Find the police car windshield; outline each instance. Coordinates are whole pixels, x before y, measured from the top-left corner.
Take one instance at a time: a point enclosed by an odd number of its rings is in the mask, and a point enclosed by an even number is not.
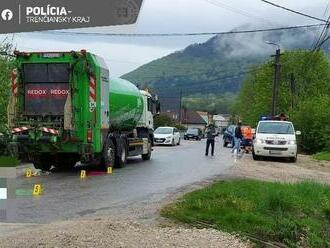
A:
[[[259,125],[257,132],[257,133],[276,134],[294,134],[294,131],[293,126],[291,123],[283,122],[260,122]]]

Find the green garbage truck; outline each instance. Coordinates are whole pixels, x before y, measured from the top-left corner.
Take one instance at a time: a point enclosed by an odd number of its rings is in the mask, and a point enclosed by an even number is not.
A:
[[[110,167],[124,167],[128,156],[142,156],[142,160],[149,160],[151,156],[153,143],[153,118],[159,111],[159,103],[156,96],[151,95],[148,91],[139,90],[135,85],[123,79],[110,78],[109,70],[104,60],[100,57],[85,50],[66,52],[15,52],[15,68],[12,73],[12,91],[8,108],[8,125],[12,133],[9,145],[9,150],[29,159],[37,169],[48,170],[53,166],[59,168],[73,168],[77,163],[95,165],[106,170]]]

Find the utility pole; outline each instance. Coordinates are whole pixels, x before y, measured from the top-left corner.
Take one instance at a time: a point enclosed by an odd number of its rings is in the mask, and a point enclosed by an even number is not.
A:
[[[280,71],[281,67],[280,62],[280,57],[281,53],[280,52],[280,48],[278,48],[275,55],[273,55],[275,58],[275,62],[274,66],[275,68],[273,84],[272,91],[272,112],[271,110],[272,116],[274,116],[276,115],[277,108],[278,91],[280,78]]]
[[[291,109],[295,108],[294,107],[295,102],[296,88],[296,84],[295,80],[294,73],[291,73],[290,76],[290,83],[291,99]]]
[[[179,105],[179,122],[181,125],[182,121],[181,123],[182,118],[181,120],[182,115],[181,117],[182,113],[181,114],[182,110],[182,89],[180,89],[180,97],[179,102],[180,100]]]

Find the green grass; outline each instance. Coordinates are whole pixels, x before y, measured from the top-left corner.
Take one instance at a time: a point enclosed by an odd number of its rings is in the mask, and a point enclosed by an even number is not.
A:
[[[323,160],[330,161],[330,152],[326,151],[322,152],[321,152],[314,155],[313,158],[317,160]]]
[[[14,157],[0,156],[0,167],[17,167],[15,166],[19,165],[19,161],[15,158]]]
[[[233,180],[231,181],[221,181],[201,190],[196,191],[185,195],[175,203],[169,205],[162,209],[161,215],[170,218],[197,226],[204,223],[217,229],[240,234],[243,236],[252,237],[265,241],[282,243],[290,247],[330,247],[330,187],[312,182],[305,182],[297,184],[288,184],[265,182],[250,180]]]

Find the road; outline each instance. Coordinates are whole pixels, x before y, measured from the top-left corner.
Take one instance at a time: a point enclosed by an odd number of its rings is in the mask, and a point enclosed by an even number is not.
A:
[[[223,148],[220,141],[216,143],[216,153],[214,157],[204,157],[205,140],[201,141],[182,141],[180,146],[174,147],[155,147],[151,161],[143,161],[139,158],[130,159],[126,167],[121,169],[115,169],[112,175],[96,174],[89,170],[87,179],[80,179],[79,172],[60,172],[38,177],[26,178],[22,175],[18,177],[16,187],[21,191],[32,189],[34,184],[41,184],[43,188],[43,195],[35,197],[29,196],[19,196],[16,200],[17,213],[15,219],[8,219],[7,222],[32,223],[48,223],[52,221],[65,220],[101,212],[105,214],[112,213],[117,209],[122,209],[128,206],[134,207],[140,203],[146,203],[163,199],[178,191],[182,187],[220,175],[233,164],[229,149]]]

